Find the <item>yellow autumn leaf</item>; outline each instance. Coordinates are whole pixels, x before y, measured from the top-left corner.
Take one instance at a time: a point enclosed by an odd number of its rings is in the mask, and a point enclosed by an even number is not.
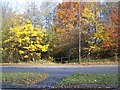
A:
[[[19,54],[24,54],[24,51],[20,50],[19,49]]]
[[[25,54],[24,58],[28,58],[27,54],[26,56]]]

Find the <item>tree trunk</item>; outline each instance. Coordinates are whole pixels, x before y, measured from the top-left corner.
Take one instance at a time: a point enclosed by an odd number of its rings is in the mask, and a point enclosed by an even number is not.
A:
[[[68,61],[70,64],[70,58],[71,56],[70,51],[70,47],[68,50]]]

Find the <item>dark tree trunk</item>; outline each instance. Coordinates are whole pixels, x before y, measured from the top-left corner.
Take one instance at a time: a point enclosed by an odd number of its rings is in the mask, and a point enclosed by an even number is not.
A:
[[[70,51],[70,47],[68,50],[68,62],[70,63],[71,54]]]

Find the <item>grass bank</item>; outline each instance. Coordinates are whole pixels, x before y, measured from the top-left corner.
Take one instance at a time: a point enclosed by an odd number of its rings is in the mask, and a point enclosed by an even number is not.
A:
[[[0,80],[0,82],[5,83],[9,83],[22,84],[27,85],[32,84],[38,82],[40,82],[44,80],[48,77],[48,74],[44,73],[40,73],[30,72],[4,72],[0,73],[0,75],[3,77],[1,79],[3,80]]]
[[[68,76],[63,79],[59,81],[57,86],[59,87],[72,86],[76,85],[75,86],[77,85],[80,86],[82,84],[93,84],[108,85],[112,85],[110,84],[115,85],[117,84],[117,86],[119,82],[118,75],[119,74],[86,74],[76,73],[76,74],[69,76]],[[119,77],[120,79],[120,76]]]

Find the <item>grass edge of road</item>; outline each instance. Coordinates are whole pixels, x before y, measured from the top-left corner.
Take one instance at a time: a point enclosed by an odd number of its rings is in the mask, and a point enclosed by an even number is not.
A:
[[[119,62],[117,61],[106,61],[102,62],[81,62],[80,64],[78,63],[63,63],[65,64],[60,63],[56,63],[50,62],[46,63],[42,63],[36,62],[38,63],[34,62],[36,63],[33,62],[29,63],[0,63],[0,66],[74,66],[87,65],[118,65]]]
[[[0,76],[2,76],[2,78],[0,78],[1,79],[3,80],[0,80],[0,83],[6,83],[19,84],[28,85],[43,81],[44,80],[49,76],[47,73],[43,73],[29,72],[0,72]]]
[[[58,87],[83,87],[81,86],[86,87],[94,87],[100,85],[98,86],[104,87],[114,85],[118,85],[119,83],[119,79],[117,78],[120,78],[120,75],[118,74],[87,74],[78,73],[68,76],[64,77],[63,79],[58,81],[57,86]]]

